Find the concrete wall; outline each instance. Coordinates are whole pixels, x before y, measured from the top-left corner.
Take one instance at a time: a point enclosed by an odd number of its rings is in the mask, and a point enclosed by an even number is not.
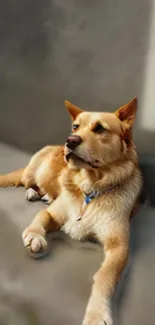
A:
[[[83,108],[91,110],[100,110],[111,111],[136,95],[140,98],[139,117],[141,114],[146,70],[150,37],[152,6],[152,0],[110,0],[64,0],[40,0],[36,1],[30,0],[2,0],[0,6],[0,121],[0,139],[25,149],[34,151],[46,144],[63,142],[69,132],[70,121],[62,103],[66,98]],[[153,134],[144,129],[143,131],[140,124],[135,127],[135,139],[140,153],[153,153]]]

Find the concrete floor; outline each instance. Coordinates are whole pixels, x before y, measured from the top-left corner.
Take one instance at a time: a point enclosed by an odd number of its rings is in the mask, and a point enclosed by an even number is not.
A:
[[[51,250],[49,256],[41,260],[34,260],[28,256],[23,247],[21,239],[21,232],[29,223],[37,211],[44,206],[42,202],[30,203],[25,201],[24,196],[24,189],[12,189],[0,189],[0,306],[0,325],[80,325],[82,321],[92,282],[92,276],[100,265],[103,255],[100,247],[94,244],[74,242],[63,235],[49,236],[49,242]],[[132,223],[131,240],[131,257],[124,281],[120,285],[116,292],[114,303],[114,316],[115,324],[128,325],[155,325],[155,301],[154,297],[155,289],[155,282],[154,278],[155,270],[155,210],[146,204],[141,210]],[[0,143],[0,174],[24,166],[28,161],[29,155]]]

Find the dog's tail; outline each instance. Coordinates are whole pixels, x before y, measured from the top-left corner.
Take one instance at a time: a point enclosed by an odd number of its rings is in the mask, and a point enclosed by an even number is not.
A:
[[[2,175],[0,175],[0,187],[14,187],[12,186],[18,187],[22,185],[23,185],[22,182],[22,177],[24,170],[24,168],[20,169],[16,171],[6,174]]]

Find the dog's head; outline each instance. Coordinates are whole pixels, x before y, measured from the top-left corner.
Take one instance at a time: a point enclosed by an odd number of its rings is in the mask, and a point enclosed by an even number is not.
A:
[[[118,161],[124,157],[127,153],[129,148],[132,144],[132,129],[137,108],[137,100],[135,97],[133,100],[117,109],[114,113],[96,112],[86,112],[67,101],[65,101],[65,105],[68,110],[72,120],[72,133],[66,141],[65,148],[65,158],[70,168],[78,169],[81,168],[100,168]]]

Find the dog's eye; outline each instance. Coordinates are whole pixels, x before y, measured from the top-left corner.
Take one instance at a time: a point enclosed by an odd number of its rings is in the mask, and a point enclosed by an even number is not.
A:
[[[94,128],[93,131],[93,132],[97,133],[101,133],[105,131],[105,128],[99,123],[97,123]]]
[[[72,126],[72,130],[77,130],[79,126],[78,124],[73,124]]]

